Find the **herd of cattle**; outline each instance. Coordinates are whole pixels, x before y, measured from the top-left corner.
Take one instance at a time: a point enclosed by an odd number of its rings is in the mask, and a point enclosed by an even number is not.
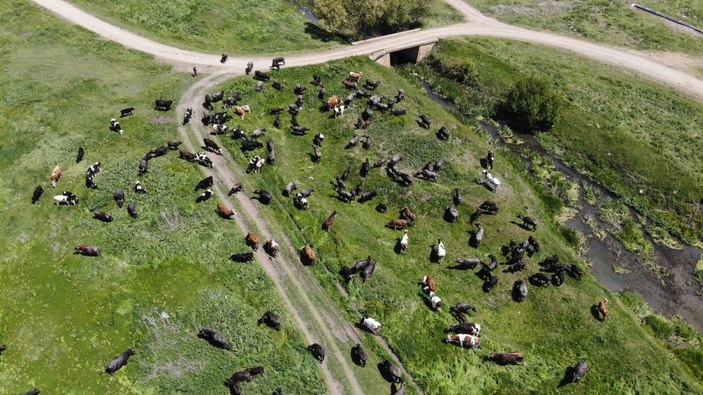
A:
[[[354,126],[364,131],[372,124],[375,111],[400,116],[407,115],[407,110],[395,106],[406,97],[402,88],[392,97],[371,94],[382,82],[367,79],[361,90],[359,83],[363,74],[351,72],[342,82],[342,87],[354,91],[343,100],[334,95],[328,97],[321,78],[315,75],[311,84],[320,88],[317,95],[323,110],[333,111],[333,117],[343,116],[344,110],[358,104],[363,108]],[[331,183],[339,201],[347,204],[354,200],[364,204],[379,195],[376,190],[363,190],[363,180],[372,168],[385,167],[388,178],[404,187],[410,187],[416,179],[437,182],[444,164],[443,160],[428,163],[414,174],[398,167],[404,156],[396,153],[390,160],[381,159],[372,164],[367,158],[360,168],[361,182],[347,191],[346,184],[351,172],[351,165]],[[492,254],[487,264],[477,257],[460,258],[448,269],[475,271],[475,275],[483,281],[483,292],[490,292],[499,282],[498,267],[505,265],[504,274],[527,271],[526,259],[540,252],[540,243],[531,235],[522,242],[512,240],[501,248],[502,263]],[[227,96],[222,91],[204,98],[202,124],[207,127],[212,126],[212,136],[230,133],[233,140],[238,140],[243,153],[265,148],[258,140],[266,134],[266,128],[259,128],[248,134],[239,128],[230,129],[227,122],[234,118],[226,111],[229,107],[242,120],[250,110],[250,106],[237,104],[243,99],[240,91]],[[446,342],[469,348],[480,348],[481,324],[467,321],[467,315],[478,312],[474,305],[459,301],[448,311],[459,323],[446,329]],[[180,142],[171,142],[147,152],[137,165],[139,177],[147,172],[151,160],[167,154],[170,150],[179,151],[179,158],[211,168],[214,164],[205,151],[222,156],[222,149],[213,139],[205,137],[201,152],[195,153],[180,149]],[[577,265],[561,264],[556,254],[539,261],[540,270],[527,277],[530,284],[541,287],[562,286],[565,274],[579,281],[584,271]],[[394,250],[401,255],[407,253],[409,246],[409,231],[416,223],[417,215],[406,205],[399,212],[399,218],[388,221],[387,228],[404,231]],[[497,215],[500,206],[494,201],[485,201],[472,214],[469,221],[477,230],[471,231],[470,244],[477,249],[484,238],[484,226],[477,221],[483,215]],[[295,102],[288,107],[292,135],[305,136],[310,129],[300,125],[296,116],[307,106],[303,93],[308,89],[297,83],[293,90]],[[373,276],[377,262],[369,256],[349,267],[342,267],[340,274],[346,286],[358,273],[365,283]],[[434,279],[429,274],[419,282],[424,299],[431,310],[441,313],[443,304]],[[391,383],[391,393],[405,393],[401,369],[386,359],[377,366],[383,377]],[[263,367],[253,367],[235,373],[224,382],[232,394],[241,394],[241,383],[251,381],[253,377],[263,373]],[[252,157],[247,171],[260,172],[265,163],[275,164],[275,145],[272,138],[268,138],[265,159],[258,155]],[[224,334],[203,327],[196,336],[223,350],[231,348]],[[500,365],[521,364],[526,356],[522,352],[492,353],[484,358]],[[486,171],[494,168],[495,156],[490,152],[482,162],[485,187],[495,192],[501,183]],[[460,216],[456,207],[463,203],[459,189],[452,191],[453,206],[446,207],[444,218],[448,223],[456,223]],[[104,370],[112,375],[125,365],[136,350],[132,347],[109,362]],[[196,199],[199,204],[212,198],[213,176],[208,176],[195,186],[195,191],[204,190]],[[567,370],[564,383],[577,382],[587,373],[588,365],[581,361]],[[293,202],[296,209],[307,210],[314,189],[309,188],[296,193]],[[528,284],[522,279],[513,282],[512,299],[521,303],[528,295]],[[381,322],[364,314],[356,325],[375,334],[380,334]],[[65,191],[53,197],[56,205],[77,205],[80,199],[73,192]],[[97,189],[96,176],[102,169],[99,161],[86,169],[86,187]],[[300,261],[305,265],[313,265],[318,257],[309,243],[299,250]],[[268,310],[258,321],[275,330],[280,330],[281,317]],[[324,135],[316,133],[312,141],[311,159],[316,162],[321,159]],[[346,149],[361,143],[363,148],[369,149],[373,143],[369,135],[355,135],[348,141]],[[539,221],[527,216],[517,215],[521,222],[512,223],[528,231],[535,231]],[[446,248],[439,238],[429,258],[437,264],[446,256]],[[366,354],[361,345],[357,343],[352,350],[352,359],[359,366],[366,366]],[[100,256],[102,251],[97,246],[77,245],[74,252],[87,256]],[[271,204],[273,194],[264,190],[254,190],[252,198],[265,205]],[[272,257],[278,257],[280,245],[270,238],[263,245],[264,251]],[[607,298],[591,308],[601,320],[608,316]],[[236,262],[248,262],[254,260],[254,253],[247,251],[230,255],[230,259]],[[256,252],[262,242],[253,231],[245,236],[246,244]],[[324,347],[316,343],[307,348],[321,364],[325,357]],[[257,93],[271,77],[265,72],[254,71]],[[235,212],[220,201],[216,209],[222,218],[231,218]],[[421,128],[430,129],[433,123],[429,116],[421,113],[416,121]],[[333,227],[337,214],[336,209],[323,222],[322,229],[329,232]],[[173,100],[155,100],[155,110],[167,111],[172,107]],[[112,222],[113,216],[96,208],[92,216],[103,222]],[[274,127],[280,128],[283,108],[271,108],[269,113],[275,116]],[[284,197],[292,196],[299,186],[291,181],[281,190]],[[51,185],[56,188],[62,173],[58,164],[51,173]],[[112,193],[117,206],[123,207],[125,195],[121,188]],[[122,134],[124,130],[117,120],[111,119],[109,130]],[[127,208],[130,216],[138,217],[136,201],[129,201]],[[436,134],[441,141],[449,138],[450,130],[442,126]],[[136,194],[148,193],[146,187],[137,180],[133,188]],[[33,205],[40,199],[44,189],[37,185],[32,197]],[[193,108],[187,108],[182,124],[188,123],[193,115]],[[231,186],[230,195],[245,190],[241,183]],[[273,80],[272,87],[282,92],[285,88],[281,81]],[[86,151],[80,146],[76,160],[77,164],[82,161]],[[134,107],[121,110],[121,117],[132,115]],[[210,115],[218,102],[223,102],[223,110]],[[375,209],[384,214],[388,208],[380,202]],[[285,62],[280,59],[270,69],[277,69]],[[253,69],[251,64],[246,67],[248,75]],[[283,394],[278,388],[274,394]]]

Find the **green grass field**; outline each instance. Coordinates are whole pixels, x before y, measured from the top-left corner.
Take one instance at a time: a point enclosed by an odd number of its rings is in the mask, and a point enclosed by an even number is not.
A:
[[[611,44],[645,50],[672,51],[699,54],[703,53],[703,44],[698,33],[639,10],[630,7],[631,1],[615,0],[586,0],[564,1],[520,0],[465,0],[485,13],[507,23],[534,28]],[[700,2],[695,0],[642,0],[635,3],[650,7],[687,22],[699,28],[703,28],[703,9]]]
[[[453,99],[469,118],[492,115],[495,107],[519,75],[539,74],[551,79],[568,99],[560,119],[550,132],[539,134],[540,140],[546,148],[561,156],[570,164],[617,193],[626,202],[634,206],[654,223],[691,242],[703,237],[703,223],[700,219],[701,177],[697,169],[702,166],[700,131],[697,126],[701,121],[703,106],[695,100],[666,88],[600,64],[563,52],[522,43],[488,39],[444,41],[433,54],[439,63],[467,65],[475,75],[470,83],[461,85],[433,74],[426,64],[413,69],[428,78],[440,93]]]
[[[514,170],[508,154],[499,150],[496,173],[505,184],[496,195],[473,182],[480,173],[479,160],[491,147],[470,127],[464,126],[425,96],[421,89],[363,57],[300,69],[284,69],[274,75],[287,87],[283,93],[267,86],[260,94],[253,93],[254,80],[242,77],[215,89],[238,90],[244,94],[243,103],[252,105],[252,113],[234,125],[246,131],[265,126],[279,149],[276,165],[265,166],[262,174],[249,174],[243,181],[248,189],[266,189],[276,196],[272,205],[261,208],[266,218],[284,228],[297,247],[312,242],[319,254],[318,264],[311,268],[351,320],[358,320],[357,308],[380,320],[383,334],[428,394],[556,392],[565,368],[579,359],[586,359],[593,368],[583,383],[560,390],[570,393],[701,392],[700,386],[681,363],[658,342],[650,337],[631,311],[588,276],[579,282],[569,278],[562,288],[532,289],[527,301],[521,304],[511,301],[510,292],[514,280],[527,277],[527,273],[499,274],[500,284],[488,294],[481,292],[481,282],[473,273],[448,270],[447,266],[459,257],[477,256],[485,260],[488,253],[499,254],[499,247],[512,239],[523,240],[529,233],[509,223],[519,213],[527,213],[543,220],[537,235],[544,251],[530,259],[528,275],[537,271],[537,260],[557,252],[566,263],[579,261],[559,235],[559,229],[524,179],[522,171]],[[354,132],[353,124],[364,105],[361,100],[340,119],[329,119],[329,113],[320,113],[316,89],[307,89],[305,108],[298,117],[300,124],[311,128],[310,134],[303,137],[291,135],[286,114],[282,115],[283,129],[274,128],[268,110],[274,106],[287,107],[295,98],[291,89],[296,83],[307,84],[313,74],[320,74],[329,94],[347,95],[340,81],[352,70],[363,71],[366,78],[384,81],[376,94],[393,95],[400,86],[406,90],[407,99],[396,106],[409,109],[404,118],[376,112],[371,128],[358,134],[370,134],[374,142],[371,150],[342,148]],[[352,169],[348,189],[361,181],[358,170],[363,159],[390,158],[395,152],[405,155],[399,167],[413,172],[427,162],[443,158],[447,163],[437,183],[417,180],[410,189],[391,183],[381,169],[374,170],[364,179],[364,189],[376,189],[380,195],[370,203],[342,203],[336,199],[329,183],[349,165]],[[443,343],[445,327],[455,322],[445,310],[435,314],[423,302],[418,281],[427,273],[438,281],[438,293],[448,306],[463,300],[477,305],[479,313],[470,319],[483,325],[481,350],[468,351]],[[477,205],[490,198],[501,205],[499,216],[481,218],[487,230],[486,240],[478,250],[468,246],[467,219]],[[336,286],[340,267],[372,255],[379,263],[374,277],[364,285],[358,277],[350,284],[348,298],[340,294]],[[417,224],[410,229],[410,249],[406,255],[396,255],[392,248],[402,233],[383,227],[407,203],[419,214]],[[296,181],[301,189],[314,188],[309,210],[301,211],[279,193],[289,181]],[[525,366],[501,367],[481,360],[491,351],[523,351],[528,354]],[[459,188],[464,198],[459,224],[448,224],[441,218],[453,188]],[[604,296],[611,298],[613,319],[602,324],[591,317],[590,306]],[[242,171],[255,152],[243,155],[236,140],[222,139],[225,146],[233,154],[235,165]],[[449,253],[440,265],[429,263],[430,246],[441,236]],[[326,135],[320,163],[313,163],[310,157],[312,136],[319,131]],[[455,127],[450,143],[437,140],[433,134],[440,126]],[[435,120],[431,130],[420,129],[414,121],[421,111]],[[331,211],[338,210],[338,219],[329,234],[319,228]],[[381,201],[390,207],[387,214],[377,213],[373,207]]]
[[[273,0],[257,2],[239,0],[235,1],[215,0],[182,0],[147,3],[136,0],[113,1],[109,0],[72,0],[80,7],[110,22],[165,43],[185,48],[233,54],[274,54],[319,50],[345,44],[342,40],[317,27],[308,20],[291,1]],[[460,14],[439,0],[432,0],[427,17],[423,21],[424,26],[434,26],[462,21]]]
[[[237,370],[258,365],[265,366],[266,373],[245,386],[250,393],[270,393],[278,386],[290,393],[324,393],[325,386],[317,363],[306,353],[304,339],[272,289],[274,285],[259,266],[235,264],[226,259],[231,253],[245,251],[242,234],[235,225],[216,216],[213,205],[197,205],[192,187],[203,177],[196,166],[177,159],[174,153],[152,160],[150,172],[140,179],[150,192],[142,197],[132,193],[139,159],[149,150],[177,138],[173,111],[163,115],[151,109],[156,97],[176,98],[193,79],[154,62],[150,57],[101,40],[79,28],[72,27],[27,2],[14,0],[0,15],[0,41],[3,54],[0,101],[0,134],[2,141],[0,196],[3,256],[0,260],[0,342],[8,347],[0,358],[0,393],[23,393],[36,386],[44,393],[79,394],[178,393],[227,393],[221,382]],[[196,337],[199,327],[210,327],[226,334],[234,349],[230,352],[216,349]],[[103,373],[105,363],[132,345],[138,350],[128,366],[111,377]],[[256,327],[256,320],[267,308],[280,312],[285,323],[280,333]],[[136,200],[140,216],[134,221],[112,201],[112,191],[123,187],[127,201]],[[109,120],[129,105],[136,107],[135,115],[120,120],[126,132],[120,136],[108,130]],[[99,159],[104,171],[95,177],[100,190],[86,190],[83,177],[87,167]],[[52,196],[64,190],[72,190],[81,198],[78,206],[54,206]],[[93,244],[102,248],[102,256],[95,258],[72,255],[76,244]],[[105,224],[93,219],[88,209],[99,208],[115,216],[114,222]],[[49,187],[49,173],[57,163],[63,167],[63,175],[56,189]],[[36,206],[29,203],[33,188],[40,183],[46,189]],[[75,156],[79,145],[86,149],[85,161],[75,164]],[[152,119],[166,114],[169,123],[153,126]],[[162,320],[162,311],[171,317]]]

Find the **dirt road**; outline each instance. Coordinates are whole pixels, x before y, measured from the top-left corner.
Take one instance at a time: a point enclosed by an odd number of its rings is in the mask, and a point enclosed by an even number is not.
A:
[[[286,66],[298,66],[323,63],[332,60],[358,55],[366,55],[408,47],[414,43],[421,43],[431,39],[464,36],[483,36],[518,40],[570,51],[589,58],[626,69],[645,77],[669,86],[682,92],[703,100],[703,81],[688,73],[672,68],[646,55],[641,55],[635,52],[544,32],[533,31],[505,24],[485,16],[462,0],[445,0],[451,5],[461,12],[466,19],[465,23],[424,30],[412,31],[351,46],[341,47],[326,51],[286,55]],[[270,64],[270,57],[230,57],[229,61],[224,65],[219,62],[220,54],[209,54],[185,50],[161,44],[112,25],[93,16],[62,0],[32,0],[33,2],[74,23],[96,33],[104,38],[115,41],[126,47],[148,53],[171,64],[184,71],[192,69],[192,65],[197,64],[203,72],[226,71],[239,74],[243,71],[248,60],[254,61],[255,65]]]

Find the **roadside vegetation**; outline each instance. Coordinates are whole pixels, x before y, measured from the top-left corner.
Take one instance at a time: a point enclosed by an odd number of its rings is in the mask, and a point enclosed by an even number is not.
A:
[[[702,179],[698,170],[703,164],[701,141],[698,137],[698,125],[702,122],[703,105],[681,94],[606,66],[559,51],[521,43],[489,39],[443,40],[427,61],[406,71],[429,81],[435,91],[453,101],[467,119],[496,116],[496,108],[518,78],[528,75],[543,76],[554,82],[557,89],[564,93],[566,102],[557,121],[549,132],[537,134],[542,146],[561,157],[569,164],[614,192],[622,201],[635,207],[649,222],[690,243],[703,238],[703,219],[701,215]],[[459,64],[463,62],[471,77],[468,83],[459,83],[443,76],[438,64]]]
[[[297,247],[311,243],[318,254],[318,262],[311,268],[351,321],[358,321],[360,310],[381,321],[381,333],[427,393],[556,392],[565,370],[581,358],[592,367],[583,382],[561,389],[569,393],[701,391],[700,384],[663,344],[649,336],[637,317],[620,302],[619,296],[609,294],[588,274],[580,281],[569,278],[562,287],[532,288],[525,302],[516,304],[509,295],[514,281],[538,271],[537,262],[556,252],[567,263],[577,262],[585,268],[565,240],[558,223],[554,222],[550,206],[526,182],[528,171],[511,155],[497,149],[497,164],[493,172],[504,184],[496,194],[474,182],[480,175],[479,159],[493,149],[482,135],[444,111],[417,86],[363,57],[271,73],[286,88],[280,93],[268,82],[261,93],[254,93],[255,82],[249,77],[238,78],[212,90],[240,91],[252,110],[243,121],[234,120],[235,126],[247,132],[263,126],[279,148],[275,165],[265,165],[261,174],[241,174],[246,190],[265,189],[275,196],[270,206],[261,206],[261,211],[268,222],[282,227]],[[397,117],[377,110],[368,130],[355,130],[353,125],[365,105],[363,99],[357,99],[341,118],[332,119],[331,112],[321,112],[316,88],[309,84],[313,74],[320,75],[329,95],[348,95],[341,82],[351,71],[363,72],[364,78],[383,81],[375,94],[393,97],[397,88],[404,88],[407,98],[395,106],[407,109],[408,115]],[[458,258],[476,256],[487,262],[489,253],[500,257],[500,247],[513,239],[523,241],[530,233],[510,223],[521,212],[541,220],[535,236],[541,241],[542,252],[528,259],[528,273],[507,274],[498,269],[499,285],[489,293],[481,291],[481,282],[473,272],[447,269]],[[378,196],[368,203],[344,203],[337,199],[329,183],[351,165],[348,189],[362,181],[358,171],[363,160],[390,159],[396,152],[404,155],[399,168],[412,173],[428,162],[444,158],[445,165],[436,183],[416,179],[411,187],[402,187],[390,180],[383,169],[374,169],[363,180],[363,190],[377,190]],[[483,325],[481,350],[468,351],[443,343],[446,326],[456,323],[446,310],[460,300],[475,304],[479,312],[469,319]],[[288,113],[281,114],[282,128],[273,127],[272,107],[287,108],[295,99],[292,89],[296,82],[308,88],[298,122],[311,130],[306,136],[292,136]],[[480,217],[487,233],[479,249],[470,248],[467,220],[476,207],[484,200],[495,200],[501,206],[498,215]],[[403,233],[384,227],[406,203],[417,213],[417,223],[409,229],[410,247],[405,255],[395,254],[394,247]],[[340,269],[370,255],[379,262],[373,277],[364,284],[358,276],[348,285],[348,295],[339,291]],[[426,273],[435,277],[439,295],[445,303],[441,312],[433,312],[423,300],[419,282]],[[490,351],[523,351],[527,353],[525,366],[503,367],[482,360]],[[255,154],[265,155],[264,149],[243,154],[238,141],[224,136],[221,141],[231,154],[240,175]],[[314,188],[307,211],[294,208],[293,199],[280,194],[286,184],[294,180],[300,189]],[[463,196],[458,224],[450,224],[442,219],[454,188],[458,188]],[[591,316],[591,306],[603,297],[611,299],[611,318],[602,323]],[[430,263],[430,248],[440,237],[447,248],[447,257],[439,264]],[[373,144],[367,151],[360,146],[344,149],[353,134],[372,136]],[[311,142],[316,131],[325,135],[320,162],[313,162]],[[321,230],[321,223],[336,209],[338,218],[329,233]],[[430,130],[421,129],[415,121],[422,112],[434,121]],[[434,134],[443,125],[451,130],[450,142],[439,141]],[[382,214],[374,209],[379,202],[387,205],[388,211]]]
[[[190,49],[219,53],[226,52],[232,55],[238,54],[277,55],[285,53],[320,50],[347,44],[349,39],[359,37],[359,32],[369,26],[358,24],[346,26],[351,30],[324,29],[303,13],[300,7],[315,10],[311,0],[271,0],[255,2],[242,0],[229,1],[223,0],[176,0],[165,2],[147,2],[136,0],[113,1],[109,0],[69,0],[83,9],[112,23],[164,43]],[[419,26],[434,26],[461,22],[461,15],[441,0],[432,0],[424,3],[421,14],[414,14],[413,21]],[[400,16],[407,7],[406,2],[396,3],[398,13],[385,13],[386,8],[378,9],[382,14],[374,13],[376,17],[391,17],[395,21],[389,25],[395,28],[406,28],[412,25],[400,21]],[[354,2],[354,9],[363,13],[352,11],[359,18],[363,15],[374,25],[380,23],[362,7]],[[343,3],[337,2],[338,7],[343,7]]]
[[[632,7],[629,0],[590,0],[564,1],[522,0],[467,0],[465,1],[488,15],[507,23],[554,32],[571,36],[635,49],[703,54],[703,42],[699,33]],[[640,0],[635,2],[652,8],[689,23],[699,28],[703,28],[703,9],[698,0]]]
[[[155,393],[227,393],[222,381],[239,369],[265,365],[266,372],[247,385],[247,392],[270,393],[278,386],[290,393],[326,393],[318,363],[308,355],[302,336],[275,293],[272,282],[257,264],[235,264],[227,259],[230,253],[247,251],[238,227],[217,217],[211,205],[196,204],[193,186],[203,177],[197,166],[177,159],[173,151],[150,162],[150,172],[139,178],[149,191],[141,197],[133,193],[138,161],[148,151],[177,138],[174,112],[160,113],[152,110],[155,97],[176,98],[193,79],[154,62],[150,56],[130,51],[69,25],[25,1],[11,0],[0,13],[0,46],[3,56],[0,99],[0,172],[0,226],[4,230],[0,240],[4,252],[0,261],[0,342],[8,347],[0,358],[0,386],[5,394],[23,393],[35,387],[44,393],[107,394]],[[201,326],[223,331],[233,346],[232,352],[216,349],[195,336]],[[104,374],[104,364],[133,345],[137,351],[127,366],[113,376]],[[281,313],[283,322],[281,333],[256,326],[256,320],[267,308]],[[127,201],[136,200],[139,219],[130,218],[125,208],[118,209],[111,195],[118,188],[124,189]],[[135,106],[134,115],[120,119],[124,132],[121,136],[108,130],[109,120],[127,106]],[[99,190],[89,190],[84,186],[84,171],[97,160],[104,170],[95,177]],[[77,206],[55,206],[52,196],[67,190],[76,193],[80,200]],[[97,245],[103,251],[100,257],[73,255],[73,247],[79,244]],[[96,207],[111,214],[115,221],[105,224],[93,219],[89,210]],[[49,184],[50,170],[59,163],[64,172],[55,190]],[[30,201],[35,186],[41,184],[46,192],[34,206]],[[85,160],[75,164],[77,147],[85,147]]]

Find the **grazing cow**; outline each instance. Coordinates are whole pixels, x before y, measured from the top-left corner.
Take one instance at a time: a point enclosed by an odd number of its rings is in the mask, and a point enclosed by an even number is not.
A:
[[[449,267],[450,269],[461,270],[474,270],[480,262],[480,259],[475,257],[471,257],[473,258],[460,258],[456,260],[457,264]]]
[[[349,76],[348,78],[349,80],[358,81],[362,78],[363,74],[364,73],[358,72],[349,72]]]
[[[236,115],[240,116],[240,119],[243,120],[246,113],[250,113],[251,109],[249,105],[245,105],[243,106],[235,106],[233,110]]]
[[[148,172],[148,161],[145,159],[141,159],[138,165],[138,175],[141,176]]]
[[[551,281],[554,286],[561,286],[564,282],[564,275],[562,270],[556,272],[551,275]]]
[[[410,208],[406,205],[401,210],[399,216],[400,218],[405,220],[412,224],[414,224],[416,219],[416,214],[412,212]]]
[[[356,90],[358,88],[358,84],[355,82],[344,80],[342,82],[345,87],[345,88],[350,89]]]
[[[205,340],[215,347],[223,349],[230,350],[230,345],[226,337],[221,333],[214,330],[209,329],[205,328],[201,328],[198,333],[197,337]]]
[[[486,160],[487,168],[491,170],[493,169],[495,158],[494,153],[491,151],[489,151],[486,157]]]
[[[357,343],[352,349],[351,353],[353,362],[359,366],[364,367],[365,367],[367,359],[367,356],[364,349],[362,347],[360,343]]]
[[[522,364],[524,360],[524,353],[520,352],[515,352],[501,353],[491,352],[487,357],[486,355],[486,360],[492,361],[497,364],[502,366],[509,365]]]
[[[113,221],[113,217],[109,214],[102,211],[98,209],[94,209],[92,212],[94,218],[106,223],[111,222]]]
[[[69,191],[64,191],[63,193],[59,195],[55,195],[53,198],[56,205],[75,205],[79,202],[79,198],[73,193]]]
[[[390,361],[389,360],[385,360],[378,364],[378,368],[383,378],[387,381],[391,383],[399,383],[403,382],[402,373],[401,369]]]
[[[218,155],[222,155],[222,150],[217,143],[216,143],[212,140],[208,138],[204,138],[203,140],[204,142],[204,146],[201,146],[201,148],[214,153]]]
[[[334,95],[336,96],[332,96],[326,100],[326,107],[330,109],[334,108],[341,104],[341,102],[338,96]]]
[[[391,112],[394,116],[398,116],[405,115],[407,112],[407,110],[403,108],[393,108],[392,110],[391,108]]]
[[[80,163],[83,159],[84,155],[84,149],[81,145],[78,150],[76,159],[76,163]]]
[[[119,189],[114,192],[113,197],[119,207],[121,208],[124,202],[124,191],[121,189]]]
[[[264,251],[268,254],[273,257],[277,257],[280,251],[280,247],[278,243],[271,239],[269,239],[264,245]]]
[[[437,261],[441,261],[446,255],[446,249],[441,239],[438,239],[438,243],[436,249],[436,255]]]
[[[435,292],[429,290],[429,286],[422,289],[424,290],[432,309],[436,311],[441,311],[441,308],[443,304],[441,298],[438,297]]]
[[[286,186],[282,192],[282,195],[287,197],[295,190],[297,190],[297,184],[294,182],[289,182]]]
[[[147,193],[147,192],[146,188],[142,185],[140,181],[136,181],[135,186],[134,188],[136,193],[143,194]]]
[[[543,273],[536,273],[532,275],[529,278],[530,283],[531,283],[536,286],[548,287],[549,286],[550,278],[546,275]]]
[[[486,170],[482,171],[483,178],[482,183],[490,190],[494,192],[497,191],[501,184],[500,180],[498,178],[494,176]]]
[[[477,310],[475,306],[471,304],[465,303],[461,303],[461,302],[450,308],[450,312],[453,314],[470,314],[470,311],[477,312]]]
[[[508,266],[509,267],[502,272],[506,273],[516,273],[514,272],[522,271],[527,269],[527,265],[525,261],[520,260]]]
[[[436,284],[434,280],[431,276],[427,275],[425,275],[422,280],[421,283],[422,286],[427,288],[431,291],[435,292],[436,290]]]
[[[109,129],[114,132],[121,134],[123,133],[123,130],[120,124],[116,119],[112,118],[110,121],[110,125]]]
[[[34,189],[32,197],[31,201],[34,205],[40,198],[44,191],[40,184]]]
[[[51,184],[53,188],[55,188],[62,174],[62,171],[59,165],[56,165],[52,171],[50,178]]]
[[[447,128],[443,126],[437,131],[436,136],[439,140],[447,141],[450,137],[450,130]]]
[[[313,247],[309,244],[301,248],[299,251],[301,262],[306,266],[314,264],[316,260],[316,254],[312,248]]]
[[[249,61],[245,69],[245,74],[248,75],[250,74],[253,69],[253,62],[251,61]]]
[[[404,383],[400,383],[397,389],[395,383],[391,383],[390,391],[391,395],[405,395],[406,393],[406,384]]]
[[[480,324],[474,323],[463,322],[457,325],[449,326],[446,330],[446,332],[461,333],[469,334],[475,336],[480,336],[480,332],[482,328]]]
[[[408,237],[408,232],[409,231],[405,230],[403,235],[399,243],[400,248],[400,252],[403,253],[407,251],[408,247],[409,240]]]
[[[320,146],[323,144],[325,137],[324,135],[318,132],[319,133],[316,133],[313,139],[313,143],[318,146]]]
[[[366,79],[365,82],[365,86],[367,89],[374,90],[382,83],[382,81]]]
[[[377,262],[369,257],[366,264],[361,271],[361,277],[363,281],[364,282],[365,282],[370,279],[374,272],[376,267]]]
[[[283,91],[285,89],[282,83],[278,80],[274,80],[272,84],[273,88],[279,91]]]
[[[335,209],[332,214],[329,215],[322,225],[322,229],[325,231],[329,231],[329,230],[332,226],[334,223],[336,218],[337,212]]]
[[[347,107],[346,105],[340,105],[333,107],[334,117],[336,118],[344,115],[344,113]]]
[[[362,142],[362,148],[366,149],[367,150],[371,148],[372,144],[372,140],[371,136],[367,135],[364,135],[363,138],[364,138]]]
[[[482,286],[483,291],[486,292],[490,292],[498,283],[498,277],[494,276],[491,276],[490,278],[486,280]]]
[[[530,217],[521,214],[516,216],[524,222],[519,226],[531,231],[535,231],[537,227],[538,223],[536,220]]]
[[[166,111],[170,110],[172,103],[173,105],[173,100],[163,100],[159,99],[155,101],[155,109],[159,111]]]
[[[100,250],[98,247],[94,246],[83,245],[79,245],[74,248],[74,253],[86,256],[100,256],[101,254]]]
[[[607,318],[608,318],[610,314],[607,306],[608,302],[608,298],[604,298],[598,303],[597,308],[600,315],[600,320],[603,321]]]
[[[272,195],[267,191],[258,189],[254,191],[254,194],[257,194],[258,196],[251,197],[250,199],[256,199],[261,203],[265,205],[271,204],[270,203],[272,199]]]
[[[236,193],[243,191],[243,187],[241,183],[237,183],[233,185],[228,193],[228,196],[230,196]]]
[[[210,188],[214,185],[214,181],[212,176],[209,176],[199,181],[197,185],[194,187],[194,191],[197,191],[201,189],[206,189]]]
[[[566,384],[571,383],[577,383],[585,376],[589,369],[587,362],[583,361],[579,361],[574,367],[567,370],[567,376],[564,381]]]
[[[579,266],[575,264],[571,264],[566,270],[567,274],[571,277],[577,280],[581,279],[583,275],[583,271]]]
[[[271,328],[277,331],[281,330],[280,329],[280,317],[276,314],[270,311],[266,311],[257,321],[259,325],[262,323]]]
[[[254,253],[251,252],[232,254],[229,259],[235,262],[244,263],[252,261],[254,258]]]
[[[24,393],[23,395],[38,395],[42,392],[38,389],[35,388],[31,390]]]
[[[254,73],[254,79],[261,81],[268,81],[270,78],[266,72],[261,72],[263,71],[256,70]]]
[[[248,232],[245,238],[246,245],[250,247],[255,251],[258,251],[260,243],[260,241],[258,235],[252,232]]]
[[[190,162],[196,161],[198,157],[197,155],[188,151],[180,150],[179,153],[179,158],[182,159],[186,160]]]
[[[256,85],[255,86],[255,91],[257,92],[261,92],[265,86],[264,81],[257,81]]]
[[[381,325],[378,321],[364,314],[363,316],[358,323],[359,326],[364,328],[376,334],[380,331]]]
[[[311,155],[311,157],[312,161],[316,163],[320,161],[321,159],[321,152],[317,146],[315,145],[311,145],[313,152]]]
[[[430,128],[432,124],[432,121],[430,117],[425,114],[421,114],[416,122],[418,123],[418,125],[426,129]]]
[[[407,220],[399,219],[395,219],[388,222],[387,227],[396,230],[401,230],[406,229],[408,225],[408,221]]]
[[[127,107],[129,108],[125,108],[120,111],[121,115],[121,117],[126,117],[124,116],[132,115],[134,110],[134,107]]]
[[[230,219],[233,215],[234,217],[234,210],[230,208],[225,205],[224,202],[219,202],[217,205],[217,211],[220,216],[225,219]]]
[[[517,280],[514,284],[512,293],[513,295],[513,299],[517,302],[521,302],[527,297],[528,293],[528,288],[526,284],[523,280]]]
[[[138,216],[138,214],[136,204],[134,201],[131,201],[128,205],[127,210],[129,214],[132,218],[137,218]]]
[[[354,147],[359,144],[360,139],[358,135],[354,134],[352,138],[348,141],[346,146],[345,147],[346,149]]]
[[[478,336],[474,336],[469,334],[458,334],[454,335],[447,335],[445,342],[450,343],[458,344],[460,347],[464,348],[465,346],[469,348],[480,348],[480,339]]]
[[[325,352],[324,348],[320,345],[316,343],[313,344],[307,347],[307,351],[308,349],[317,361],[318,360],[321,365],[324,360],[325,356]]]
[[[258,155],[255,155],[249,162],[246,172],[249,173],[253,171],[255,173],[259,173],[261,170],[266,161]]]
[[[473,233],[471,238],[470,243],[473,247],[478,248],[484,238],[484,236],[485,232],[483,226],[479,223],[474,224],[476,225],[478,229]]]
[[[459,213],[457,209],[453,207],[449,206],[446,207],[444,218],[445,216],[445,220],[451,223],[455,223],[457,222],[459,217]]]
[[[363,192],[357,201],[358,202],[363,204],[364,203],[371,200],[375,197],[377,196],[377,192],[373,190]]]
[[[232,384],[243,382],[251,382],[252,378],[251,372],[247,370],[243,370],[241,371],[235,372],[227,381],[227,383],[231,385]]]
[[[128,364],[129,358],[137,352],[134,348],[129,348],[124,352],[111,360],[105,367],[105,372],[111,375],[123,367]]]

